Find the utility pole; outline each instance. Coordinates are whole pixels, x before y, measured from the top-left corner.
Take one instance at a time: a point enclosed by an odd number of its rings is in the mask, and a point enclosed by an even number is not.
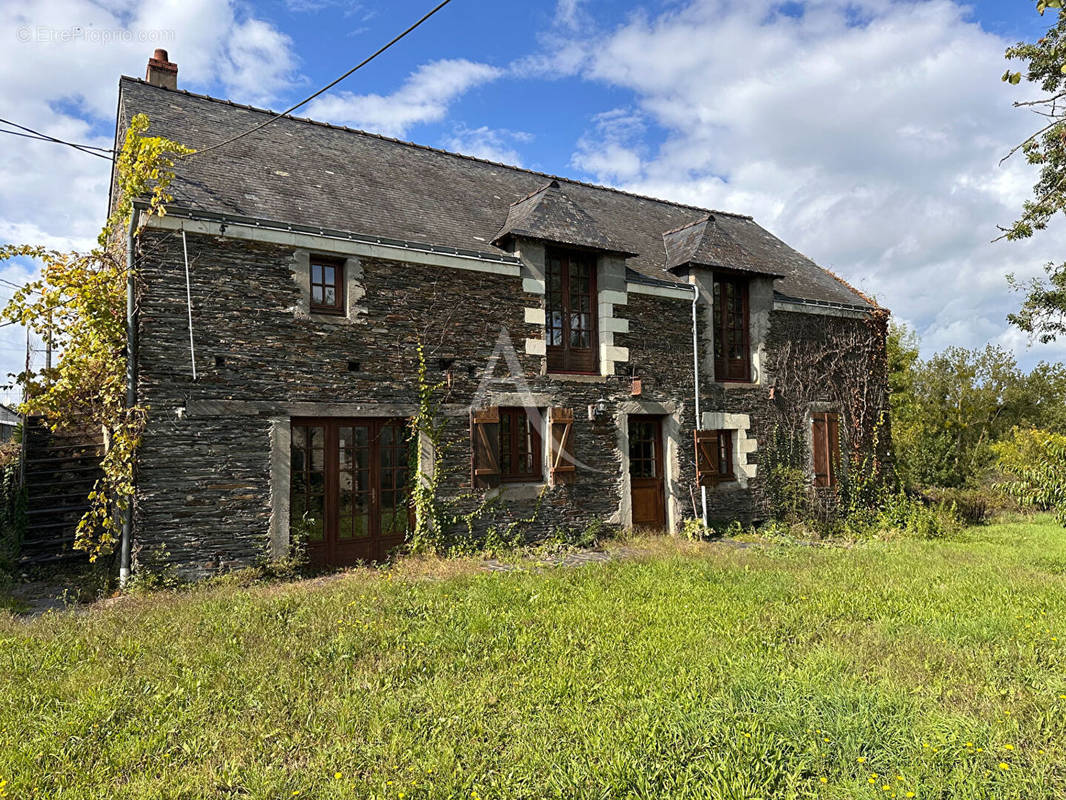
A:
[[[26,326],[26,339],[25,362],[22,384],[22,403],[20,409],[22,436],[20,451],[20,484],[23,488],[26,483],[26,456],[28,433],[28,420],[25,409],[28,398],[28,392],[27,388],[31,354],[30,343],[30,328]]]
[[[46,371],[50,372],[52,365],[52,313],[50,309],[48,313],[48,322],[46,340]]]

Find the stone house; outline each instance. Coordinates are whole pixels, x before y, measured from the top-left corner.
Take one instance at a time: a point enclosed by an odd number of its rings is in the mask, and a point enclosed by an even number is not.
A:
[[[413,475],[436,475],[436,495],[477,532],[508,527],[530,538],[600,523],[677,531],[685,518],[706,514],[710,520],[764,519],[773,500],[766,477],[770,442],[785,437],[813,485],[833,487],[842,451],[877,458],[877,427],[886,414],[884,327],[886,311],[746,217],[651,198],[290,116],[226,145],[180,161],[166,216],[151,219],[137,239],[134,257],[131,389],[150,413],[138,459],[131,532],[135,555],[144,563],[168,561],[192,576],[286,554],[294,535],[306,537],[312,562],[326,566],[380,558],[404,541],[414,521],[409,499]],[[176,69],[158,52],[144,80],[120,79],[116,141],[135,113],[147,114],[153,133],[201,150],[269,120],[269,112],[176,89]],[[434,434],[408,435],[425,385],[434,384]],[[418,381],[420,347],[427,377]]]

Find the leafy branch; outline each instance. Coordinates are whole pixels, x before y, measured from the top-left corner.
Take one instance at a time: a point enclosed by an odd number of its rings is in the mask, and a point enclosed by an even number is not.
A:
[[[149,119],[141,114],[133,116],[116,162],[117,203],[90,253],[62,252],[33,245],[0,246],[0,259],[29,258],[41,262],[41,276],[18,289],[0,314],[3,319],[26,326],[37,335],[49,338],[60,354],[53,369],[24,372],[16,377],[27,393],[21,410],[27,414],[44,416],[53,431],[78,428],[103,432],[105,452],[101,465],[102,473],[88,496],[89,509],[78,523],[74,547],[88,551],[92,559],[112,551],[119,534],[119,513],[127,509],[134,493],[133,475],[135,456],[147,415],[147,408],[126,405],[126,287],[125,232],[129,227],[135,199],[147,198],[146,217],[163,216],[171,199],[168,189],[174,177],[174,158],[193,151],[164,137],[148,136]]]

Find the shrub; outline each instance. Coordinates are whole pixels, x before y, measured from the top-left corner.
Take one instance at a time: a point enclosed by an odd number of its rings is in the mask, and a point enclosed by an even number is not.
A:
[[[766,492],[773,519],[784,521],[806,520],[812,516],[812,496],[809,477],[803,469],[775,463],[768,471],[766,486]]]
[[[928,504],[941,507],[946,510],[952,509],[959,522],[968,525],[985,525],[996,513],[1007,510],[1011,505],[1007,496],[991,487],[979,487],[977,488],[928,488],[923,491],[923,498]]]
[[[998,486],[1023,506],[1053,512],[1060,523],[1066,527],[1066,436],[1037,429],[1021,429],[1015,428],[1010,439],[994,444],[993,449],[999,466],[1010,477]]]
[[[886,496],[878,516],[878,522],[883,529],[894,531],[902,535],[923,539],[931,539],[942,538],[958,531],[959,521],[954,505],[947,507],[942,505],[923,502],[922,498],[912,496],[901,489],[895,494]]]
[[[679,534],[682,538],[694,541],[701,541],[709,538],[715,535],[714,530],[704,525],[701,519],[694,517],[686,517],[683,522],[680,529]]]

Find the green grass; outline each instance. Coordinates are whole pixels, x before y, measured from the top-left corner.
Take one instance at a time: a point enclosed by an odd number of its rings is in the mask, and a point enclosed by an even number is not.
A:
[[[871,798],[1051,798],[1066,794],[1066,533],[1049,520],[969,529],[958,542],[894,541],[843,547],[766,546],[744,550],[663,540],[646,542],[647,558],[587,567],[490,575],[465,564],[409,562],[386,572],[356,571],[332,580],[269,586],[220,585],[138,598],[83,614],[51,614],[31,622],[0,618],[0,776],[10,797],[128,798],[515,798],[532,797]]]

